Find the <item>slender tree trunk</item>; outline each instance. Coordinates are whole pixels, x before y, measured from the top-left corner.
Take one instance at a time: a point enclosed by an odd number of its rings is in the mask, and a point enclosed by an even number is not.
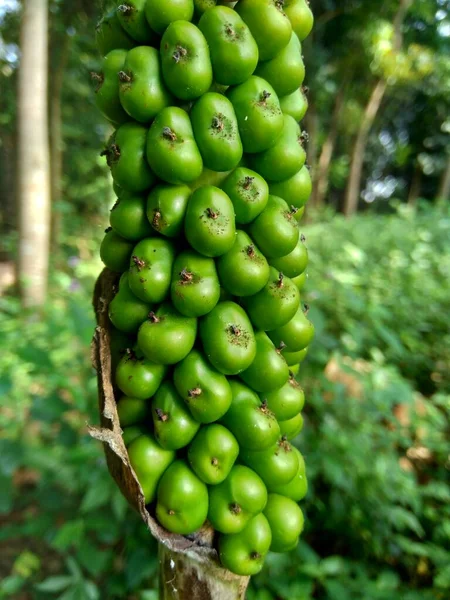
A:
[[[226,570],[202,563],[193,552],[192,555],[173,552],[160,543],[159,548],[160,575],[159,600],[244,600],[250,577],[234,577]]]
[[[383,80],[379,80],[373,89],[370,98],[366,107],[362,121],[359,128],[352,154],[350,172],[345,195],[343,212],[347,216],[353,215],[357,210],[361,187],[361,182],[365,153],[370,131],[379,109],[387,87],[387,83]]]
[[[437,196],[438,201],[450,201],[450,155],[447,160],[447,164],[442,176]]]
[[[416,164],[413,175],[409,192],[408,199],[408,205],[413,207],[417,205],[417,200],[420,196],[422,183],[422,171],[419,165]]]
[[[358,204],[361,188],[361,182],[366,148],[371,128],[374,122],[386,91],[387,85],[386,81],[379,79],[373,89],[368,102],[360,125],[352,155],[350,173],[344,201],[344,207],[343,211],[346,216],[350,216],[356,212]],[[394,29],[394,48],[397,52],[401,49],[403,40],[402,28],[405,17],[413,1],[414,0],[400,0],[399,7],[393,23]]]
[[[54,250],[58,247],[61,228],[61,213],[56,205],[62,200],[62,188],[63,158],[64,154],[63,149],[62,121],[61,106],[61,98],[64,79],[64,74],[69,54],[71,37],[65,34],[60,45],[57,46],[58,54],[57,62],[52,72],[50,80],[50,145],[51,183],[50,181],[52,210],[51,221],[51,245]]]
[[[48,58],[47,41],[48,16],[47,11],[47,0],[25,0],[21,26],[21,60],[18,89],[18,197],[20,210],[18,270],[20,279],[22,299],[24,306],[40,306],[45,302],[47,289],[49,250],[50,212],[48,123],[47,110],[47,62]]]
[[[317,166],[315,176],[313,194],[311,200],[311,204],[318,208],[322,207],[328,190],[329,180],[329,171],[338,133],[338,118],[345,98],[346,84],[341,86],[337,95],[328,134],[322,147]]]

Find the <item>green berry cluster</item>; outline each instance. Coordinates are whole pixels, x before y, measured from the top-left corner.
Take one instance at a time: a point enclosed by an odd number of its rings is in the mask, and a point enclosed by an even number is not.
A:
[[[305,283],[308,255],[299,223],[312,188],[304,149],[306,137],[300,125],[308,106],[302,86],[305,74],[301,44],[312,29],[313,17],[306,0],[240,0],[234,3],[208,0],[126,0],[102,18],[97,28],[97,43],[103,58],[101,73],[94,73],[97,106],[115,129],[103,153],[110,167],[117,198],[100,251],[105,266],[121,275],[116,294],[110,303],[111,343],[115,383],[123,395],[118,401],[118,412],[129,457],[151,511],[166,530],[188,536],[208,521],[215,528],[221,563],[236,574],[251,575],[261,570],[267,551],[284,552],[294,548],[305,523],[298,502],[307,494],[304,458],[290,442],[302,430],[304,395],[296,376],[315,332],[299,295]]]

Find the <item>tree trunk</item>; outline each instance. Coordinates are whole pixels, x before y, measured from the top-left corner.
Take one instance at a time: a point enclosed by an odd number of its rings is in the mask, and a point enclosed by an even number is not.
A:
[[[450,155],[447,160],[447,164],[442,176],[437,196],[438,201],[450,201]]]
[[[52,71],[50,90],[50,151],[51,179],[50,183],[52,212],[51,217],[51,247],[56,250],[59,245],[59,241],[61,226],[61,213],[57,205],[62,199],[63,148],[62,122],[61,109],[61,97],[64,78],[64,74],[69,54],[70,44],[72,38],[65,33],[60,45],[54,48],[58,53],[57,63]]]
[[[376,84],[372,92],[364,113],[362,121],[359,128],[352,154],[350,172],[344,202],[343,212],[347,217],[353,215],[357,210],[361,187],[361,182],[365,153],[370,131],[381,104],[383,98],[388,84],[383,80],[379,80]]]
[[[422,181],[422,171],[418,163],[414,171],[409,192],[408,199],[408,205],[414,207],[417,203],[417,199],[420,197]]]
[[[216,568],[212,565],[206,565],[198,560],[195,554],[177,553],[170,550],[163,544],[159,544],[160,577],[159,594],[159,600],[244,600],[246,591],[250,578],[245,577],[237,578],[221,577],[221,574],[228,574],[226,570]]]
[[[47,8],[47,0],[25,0],[21,26],[21,61],[18,88],[18,197],[20,210],[19,223],[19,242],[18,265],[22,299],[24,306],[40,306],[46,301],[49,252],[50,210],[48,125],[47,108],[47,29],[48,25]]]
[[[363,118],[358,131],[354,148],[352,153],[350,173],[344,201],[344,207],[343,211],[346,216],[350,216],[356,212],[360,195],[362,174],[364,162],[365,153],[370,131],[374,122],[387,88],[387,82],[380,79],[373,89],[365,109]],[[393,24],[394,28],[394,50],[400,51],[402,46],[403,41],[402,28],[405,17],[413,1],[414,0],[400,0],[399,8],[395,16]]]
[[[317,166],[317,170],[315,176],[313,194],[311,200],[311,204],[318,208],[322,207],[328,190],[329,180],[329,171],[338,133],[338,119],[345,97],[346,85],[342,85],[337,94],[331,122],[326,139],[322,147]]]

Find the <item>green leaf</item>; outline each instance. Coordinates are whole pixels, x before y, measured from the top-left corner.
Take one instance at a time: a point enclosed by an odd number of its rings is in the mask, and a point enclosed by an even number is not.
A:
[[[434,585],[439,588],[447,590],[450,590],[450,565],[446,565],[446,566],[438,570],[436,575],[434,579]]]
[[[345,562],[343,558],[339,556],[331,556],[322,560],[320,564],[320,569],[325,576],[336,576],[346,571],[346,566]]]
[[[84,522],[81,520],[70,521],[61,526],[52,542],[53,547],[60,550],[65,550],[72,546],[78,546],[83,538],[85,529]]]
[[[38,591],[51,593],[55,593],[60,592],[70,586],[73,582],[73,578],[70,576],[53,576],[39,583],[34,586]]]
[[[80,509],[82,513],[86,513],[104,505],[111,499],[112,487],[109,481],[106,482],[104,477],[100,477],[96,482],[89,487],[82,501]]]

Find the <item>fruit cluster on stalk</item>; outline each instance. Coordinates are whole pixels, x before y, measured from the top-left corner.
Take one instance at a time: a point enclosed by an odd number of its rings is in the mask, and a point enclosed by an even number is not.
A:
[[[130,460],[152,513],[168,531],[190,535],[208,521],[217,533],[217,546],[223,566],[240,575],[257,574],[268,551],[283,552],[295,548],[305,520],[298,504],[308,491],[303,455],[289,442],[301,432],[304,395],[296,377],[315,331],[299,294],[305,283],[308,255],[299,223],[312,188],[304,150],[306,136],[299,125],[308,107],[302,86],[305,74],[301,44],[312,28],[313,18],[306,0],[244,0],[218,3],[214,0],[125,0],[103,17],[97,28],[97,43],[103,58],[101,73],[94,73],[97,106],[115,129],[103,153],[110,167],[117,197],[100,251],[105,266],[121,275],[116,294],[109,306],[114,381],[120,393],[118,412]]]

